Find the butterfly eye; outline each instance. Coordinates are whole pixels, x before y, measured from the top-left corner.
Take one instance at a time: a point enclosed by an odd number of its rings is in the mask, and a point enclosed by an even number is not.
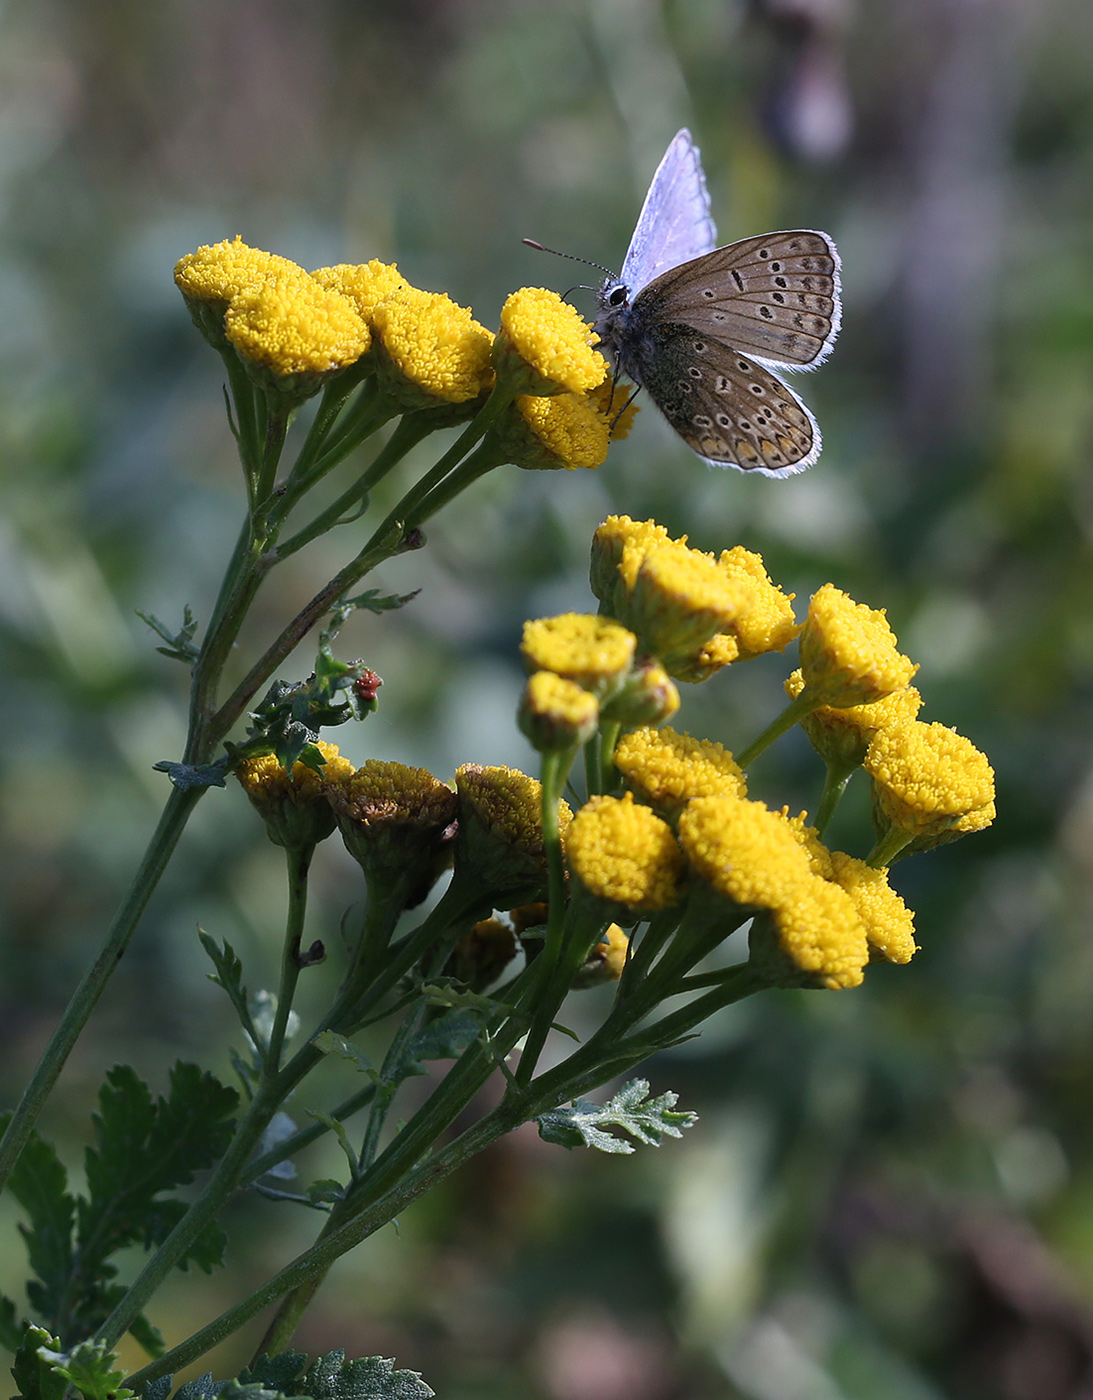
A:
[[[608,297],[608,304],[613,308],[621,306],[625,304],[627,300],[627,288],[621,285],[613,288]]]

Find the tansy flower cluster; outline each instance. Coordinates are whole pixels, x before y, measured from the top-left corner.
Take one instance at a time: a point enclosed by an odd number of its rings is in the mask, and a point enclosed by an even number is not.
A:
[[[922,696],[909,684],[918,667],[901,653],[884,613],[859,604],[829,583],[814,593],[800,629],[787,595],[769,577],[760,557],[738,546],[717,556],[692,549],[654,522],[612,516],[595,532],[590,579],[601,608],[599,616],[571,614],[526,623],[522,650],[531,673],[521,710],[521,727],[545,756],[585,743],[592,760],[585,768],[598,785],[573,819],[564,848],[571,893],[626,924],[676,909],[678,946],[719,921],[724,934],[750,919],[750,964],[768,985],[856,986],[870,958],[906,963],[915,950],[912,916],[887,879],[891,859],[987,826],[993,815],[993,776],[984,755],[950,729],[917,721]],[[660,725],[678,708],[678,692],[658,713],[635,718],[621,702],[637,673],[699,681],[730,663],[786,647],[800,633],[800,666],[785,682],[791,703],[760,737],[734,755],[720,744]],[[749,798],[744,770],[759,752],[796,722],[803,725],[828,770],[817,819],[825,826],[850,773],[861,766],[873,784],[877,843],[859,856],[827,849],[804,813],[794,817]],[[550,694],[556,719],[547,742],[542,718]],[[593,707],[599,708],[598,734],[591,736]]]
[[[250,247],[238,237],[188,253],[176,266],[175,280],[200,331],[223,354],[236,357],[260,389],[298,403],[343,373],[372,380],[391,416],[446,405],[480,405],[495,388],[498,412],[491,416],[489,441],[495,459],[533,470],[595,468],[605,459],[612,436],[624,436],[631,416],[625,388],[608,381],[606,359],[592,347],[592,327],[553,291],[526,287],[510,295],[504,306],[496,336],[448,296],[414,289],[396,268],[376,260],[307,270],[288,259]]]

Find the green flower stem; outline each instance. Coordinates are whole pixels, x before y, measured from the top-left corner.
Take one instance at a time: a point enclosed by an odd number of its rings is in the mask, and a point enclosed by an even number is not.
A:
[[[256,484],[256,500],[259,513],[273,491],[278,467],[287,434],[295,409],[287,404],[282,397],[273,392],[266,396],[267,412],[264,444]]]
[[[865,863],[873,868],[886,868],[914,839],[915,834],[898,827],[891,827],[885,835],[879,839]]]
[[[407,1074],[408,1052],[428,1007],[424,1001],[419,1001],[405,1016],[389,1047],[379,1074],[380,1083],[374,1099],[358,1160],[363,1172],[372,1164],[386,1117],[397,1093]],[[315,1275],[286,1296],[255,1353],[256,1357],[264,1354],[275,1355],[285,1349],[306,1310],[326,1277],[327,1269]],[[333,1232],[341,1222],[337,1204],[327,1219],[319,1238]]]
[[[424,418],[424,414],[410,414],[403,417],[384,446],[364,473],[335,501],[316,516],[311,523],[277,546],[276,553],[278,560],[285,558],[330,529],[342,522],[342,517],[360,503],[365,503],[369,491],[418,443],[434,429]]]
[[[817,836],[822,837],[856,767],[836,764],[828,760],[826,764],[825,780],[818,805],[815,821]]]
[[[521,1083],[530,1079],[549,1032],[554,1013],[552,990],[556,973],[563,960],[566,925],[566,887],[559,818],[559,806],[575,753],[574,748],[563,751],[543,754],[541,765],[541,825],[547,865],[548,885],[548,921],[543,949],[535,961],[536,992],[532,1024],[516,1076]]]
[[[195,788],[184,790],[172,788],[157,826],[129,890],[92,965],[76,989],[31,1078],[0,1143],[0,1187],[1,1191],[31,1134],[42,1107],[54,1085],[67,1058],[125,950],[193,810],[205,789]]]
[[[745,768],[772,743],[788,731],[791,727],[816,709],[822,702],[812,697],[806,689],[784,709],[766,729],[746,748],[735,756],[740,768]]]
[[[267,1283],[159,1359],[128,1378],[134,1389],[192,1363],[286,1294],[326,1272],[335,1260],[401,1213],[405,1208],[483,1149],[524,1122],[576,1096],[637,1063],[660,1044],[676,1040],[715,1011],[764,987],[765,983],[747,965],[727,971],[724,983],[630,1040],[617,1042],[608,1023],[571,1057],[522,1090],[510,1091],[500,1105],[422,1163],[408,1156],[406,1149],[421,1154],[420,1132],[414,1142],[403,1144],[409,1125],[360,1184],[359,1191],[388,1158],[394,1170],[383,1174],[393,1182],[387,1189],[377,1180],[374,1188],[382,1191],[364,1209],[298,1256]],[[469,1058],[481,1060],[483,1051],[474,1046],[445,1079],[434,1099],[446,1089]],[[465,1083],[457,1098],[465,1098]],[[439,1116],[433,1113],[430,1131]]]
[[[650,920],[645,931],[628,960],[620,980],[618,999],[622,1001],[630,999],[645,982],[656,958],[678,927],[684,912],[679,906],[658,913]]]
[[[308,874],[315,845],[310,843],[304,847],[286,850],[288,886],[286,931],[283,944],[281,973],[274,1020],[264,1058],[266,1076],[274,1076],[279,1070],[286,1029],[301,968],[300,956],[308,893]]]
[[[584,760],[586,787],[588,796],[602,792],[601,745],[598,731],[584,744]]]
[[[210,722],[210,730],[218,740],[232,728],[262,684],[336,601],[377,565],[419,543],[414,538],[414,529],[489,467],[482,465],[434,498],[426,501],[434,487],[439,486],[450,472],[509,405],[512,396],[495,389],[482,408],[439,462],[395,505],[362,550],[297,614],[260,658]]]
[[[244,473],[251,509],[255,504],[255,493],[259,470],[263,430],[259,427],[258,400],[254,385],[233,348],[228,345],[221,353],[231,392],[231,402],[234,406],[234,419],[231,423]]]
[[[261,1156],[250,1162],[240,1182],[241,1187],[251,1185],[282,1162],[297,1154],[330,1130],[324,1123],[317,1122],[286,1138]],[[331,1111],[329,1116],[337,1122],[344,1122],[371,1102],[375,1096],[376,1085],[370,1082],[345,1100]]]
[[[622,725],[620,721],[608,721],[601,724],[599,736],[600,750],[599,766],[600,786],[596,791],[604,791],[615,786],[616,774],[613,759]]]
[[[465,459],[450,475],[423,497],[406,518],[407,530],[417,529],[475,481],[504,462],[505,454],[492,439],[484,442]]]

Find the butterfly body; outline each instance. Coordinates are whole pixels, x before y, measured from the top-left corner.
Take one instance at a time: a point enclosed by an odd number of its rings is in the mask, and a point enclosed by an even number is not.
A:
[[[819,456],[821,438],[813,416],[773,370],[815,368],[828,354],[840,327],[839,260],[833,241],[821,231],[795,230],[767,234],[718,247],[698,151],[685,130],[672,141],[651,184],[619,278],[607,277],[598,292],[599,312],[595,325],[601,346],[613,355],[618,370],[648,391],[673,428],[707,462],[780,476],[804,469]]]

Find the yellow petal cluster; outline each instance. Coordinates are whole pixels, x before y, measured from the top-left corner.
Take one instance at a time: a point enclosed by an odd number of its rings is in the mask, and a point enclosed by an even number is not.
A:
[[[678,542],[656,543],[644,551],[618,618],[637,634],[643,649],[657,656],[675,679],[692,680],[690,668],[698,653],[716,633],[727,632],[743,601],[743,589],[723,574],[712,557]],[[622,571],[625,585],[628,561],[625,550]]]
[[[908,685],[918,667],[897,651],[896,640],[883,612],[855,602],[832,584],[826,584],[812,597],[800,640],[800,657],[806,692],[821,703],[839,708],[875,702]]]
[[[942,724],[913,721],[877,733],[870,744],[863,764],[873,780],[876,805],[892,826],[917,837],[943,836],[965,821],[964,831],[978,830],[989,824],[994,814],[994,773],[986,757],[967,739]]]
[[[610,619],[589,614],[566,613],[555,617],[528,621],[524,625],[521,651],[530,669],[554,672],[601,697],[612,692],[629,672],[635,653],[636,639],[630,631]]]
[[[393,292],[372,307],[371,320],[384,355],[378,368],[385,388],[403,407],[412,410],[442,403],[462,403],[474,399],[490,387],[493,377],[490,355],[492,340],[490,333],[474,319],[472,313],[444,294],[429,293],[407,287]]]
[[[335,821],[324,795],[331,784],[336,784],[353,772],[353,765],[339,754],[338,747],[320,740],[315,746],[322,755],[324,762],[321,773],[299,761],[292,765],[291,775],[273,755],[256,756],[242,761],[236,770],[236,776],[252,804],[265,821],[268,836],[276,844],[291,848],[314,844],[331,834]]]
[[[771,812],[761,803],[724,795],[692,799],[679,819],[679,839],[691,869],[715,891],[740,906],[770,911],[777,945],[772,965],[769,953],[753,953],[776,982],[804,974],[804,979],[832,989],[859,985],[869,955],[865,931],[849,895],[814,872],[806,848],[784,814]],[[778,971],[779,959],[788,960],[789,973]]]
[[[351,303],[337,292],[326,290],[302,270],[276,274],[242,288],[232,297],[225,315],[225,335],[245,359],[270,370],[276,376],[328,374],[355,362],[371,346],[369,329]]]
[[[635,387],[624,380],[617,380],[609,375],[587,395],[598,411],[608,422],[612,441],[621,441],[628,436],[640,407],[635,396]]]
[[[587,741],[595,731],[599,718],[599,703],[594,695],[573,681],[546,670],[540,670],[531,675],[525,687],[518,715],[519,727],[539,753],[565,752]]]
[[[743,587],[744,599],[732,623],[731,634],[738,644],[738,659],[747,659],[773,651],[781,652],[799,634],[792,607],[793,594],[786,594],[771,581],[760,555],[738,545],[721,553],[718,562],[719,568],[732,580]]]
[[[674,821],[688,801],[698,797],[717,796],[743,797],[747,791],[744,775],[728,750],[714,741],[693,738],[669,728],[658,730],[646,726],[636,729],[622,737],[615,748],[614,761],[632,791],[669,821]]]
[[[611,515],[594,531],[590,568],[590,583],[593,594],[610,614],[614,615],[618,595],[629,591],[645,551],[654,545],[672,542],[666,528],[653,521],[636,522],[629,517]],[[625,553],[629,561],[625,578],[620,571]]]
[[[374,759],[327,787],[327,798],[336,817],[346,848],[362,868],[368,880],[379,887],[372,892],[378,896],[395,888],[401,890],[405,908],[413,907],[424,899],[441,873],[450,863],[455,835],[458,800],[455,792],[425,769]]]
[[[501,424],[497,426],[496,437],[508,460],[524,470],[595,469],[606,459],[610,442],[610,422],[589,396],[566,392],[551,396],[519,396]]]
[[[830,855],[834,881],[851,897],[864,927],[869,944],[888,962],[906,964],[918,949],[915,942],[913,916],[898,893],[891,889],[886,870],[872,868],[864,862],[839,851],[832,851]]]
[[[590,345],[592,326],[555,292],[541,288],[522,288],[508,296],[501,313],[501,331],[498,336],[494,356],[498,372],[504,382],[512,381],[517,392],[540,395],[549,395],[565,391],[582,396],[603,382],[607,372],[607,361]]]
[[[305,397],[316,391],[324,377],[356,362],[370,347],[370,331],[351,300],[314,279],[303,268],[288,259],[251,248],[238,238],[200,248],[177,263],[174,277],[201,332],[220,350],[231,344],[261,381]]]
[[[385,264],[376,258],[364,264],[340,264],[317,269],[310,274],[323,287],[337,292],[351,301],[362,318],[371,326],[374,312],[379,303],[398,292],[411,290],[411,286],[399,272],[395,264]]]
[[[650,913],[676,905],[682,897],[684,860],[670,827],[647,807],[636,804],[628,792],[621,799],[603,795],[592,797],[573,819],[566,840],[566,858],[569,868],[592,894],[637,912]]]
[[[861,765],[873,736],[880,730],[891,728],[915,719],[922,704],[922,697],[914,686],[906,686],[875,702],[838,708],[823,704],[800,721],[814,748],[825,761],[838,769],[852,769]],[[785,681],[785,690],[791,699],[796,699],[802,692],[805,684],[802,672],[798,668]]]

